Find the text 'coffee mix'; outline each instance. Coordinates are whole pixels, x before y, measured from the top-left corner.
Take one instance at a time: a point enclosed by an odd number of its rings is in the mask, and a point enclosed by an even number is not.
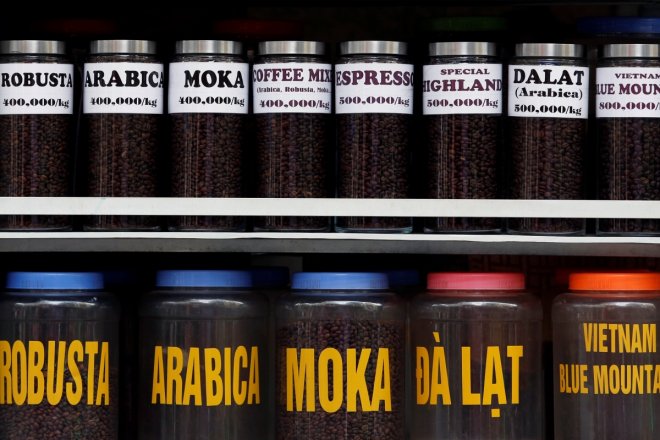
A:
[[[410,308],[410,379],[412,386],[408,393],[411,402],[410,438],[415,440],[468,438],[485,440],[508,439],[543,439],[543,375],[541,337],[542,312],[539,300],[525,290],[525,275],[517,273],[430,273],[428,277],[428,291],[413,298]]]
[[[569,440],[578,437],[585,440],[656,439],[660,434],[660,427],[656,424],[660,417],[660,355],[658,349],[657,328],[660,321],[660,273],[572,273],[569,278],[570,293],[561,294],[554,300],[552,309],[555,436],[556,440]]]
[[[276,424],[276,439],[281,440],[335,440],[340,439],[399,440],[404,437],[404,346],[405,309],[403,303],[388,288],[387,274],[381,273],[346,273],[305,272],[294,274],[291,294],[279,299],[276,310]]]
[[[73,117],[73,66],[65,55],[65,43],[58,41],[34,40],[12,40],[0,42],[0,197],[60,197],[70,195],[69,167],[71,136]],[[0,217],[0,229],[62,230],[71,228],[70,218],[64,216],[43,216],[11,215]]]
[[[103,277],[101,273],[81,272],[10,272],[7,277],[6,291],[0,298],[0,438],[7,440],[40,439],[71,439],[92,438],[102,440],[114,440],[118,439],[119,401],[119,307],[113,296],[103,291]]]
[[[243,56],[242,43],[230,41],[206,40],[184,40],[176,42],[176,54],[169,66],[168,105],[171,139],[171,196],[176,197],[241,197],[243,193],[244,164],[246,153],[246,129],[248,109],[249,67]],[[214,217],[184,216],[171,219],[170,230],[200,230],[233,231],[246,229],[244,219],[239,217]]]

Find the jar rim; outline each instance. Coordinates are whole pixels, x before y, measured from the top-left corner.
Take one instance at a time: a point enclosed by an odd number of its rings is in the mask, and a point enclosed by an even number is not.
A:
[[[489,42],[437,42],[429,44],[429,56],[496,56],[496,47],[495,43]]]
[[[315,55],[319,56],[325,54],[325,43],[317,41],[287,40],[281,40],[277,41],[263,41],[258,44],[258,55]]]
[[[366,55],[407,55],[408,51],[408,47],[407,43],[398,41],[370,40],[357,40],[353,41],[347,41],[340,43],[340,55],[355,55],[359,54]]]
[[[582,58],[584,53],[584,46],[580,44],[564,43],[520,43],[515,46],[515,55],[521,57],[537,57],[578,58]]]
[[[230,55],[241,55],[243,52],[243,46],[241,42],[226,40],[180,40],[175,43],[175,54],[207,54]]]
[[[660,57],[660,44],[620,44],[608,44],[603,46],[603,58],[656,58]]]
[[[90,43],[90,54],[137,54],[152,55],[156,54],[156,42],[148,40],[115,39],[114,39],[110,39],[106,40],[95,40]]]

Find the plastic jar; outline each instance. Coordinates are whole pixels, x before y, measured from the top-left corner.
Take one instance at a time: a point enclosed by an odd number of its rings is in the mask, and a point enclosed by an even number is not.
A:
[[[119,364],[119,311],[113,296],[103,291],[103,278],[101,273],[81,272],[10,272],[7,277],[6,290],[0,300],[0,438],[7,440],[44,439],[56,438],[66,440],[89,438],[104,440],[118,440]]]
[[[69,195],[71,186],[70,175],[71,133],[73,117],[73,65],[65,55],[65,42],[45,40],[11,40],[0,42],[0,149],[0,197],[61,197]],[[0,229],[64,230],[72,227],[68,216],[9,215],[0,217]]]
[[[544,414],[542,348],[542,311],[539,299],[525,291],[525,275],[517,273],[429,273],[428,278],[428,291],[413,298],[409,310],[412,366],[412,416],[410,421],[411,439],[450,439],[465,438],[485,440],[490,439],[544,439]]]
[[[277,332],[276,439],[283,440],[334,439],[399,440],[404,438],[404,343],[405,311],[403,303],[388,288],[387,275],[380,273],[305,272],[294,274],[292,282],[292,293],[280,300],[276,308]]]
[[[243,172],[246,149],[246,128],[248,108],[249,68],[243,56],[242,44],[234,41],[208,40],[185,40],[176,42],[176,54],[169,66],[168,101],[168,111],[170,115],[172,172],[171,193],[173,197],[241,197],[243,193]],[[244,219],[239,217],[207,217],[185,216],[171,219],[170,230],[204,230],[235,231],[245,229]]]
[[[657,422],[660,418],[660,356],[657,350],[657,327],[660,320],[660,273],[573,273],[568,280],[571,293],[561,294],[553,302],[552,317],[553,327],[555,439],[613,440],[628,439],[645,440],[658,439],[660,432]]]
[[[601,60],[596,71],[596,116],[598,124],[599,152],[600,161],[598,177],[599,187],[599,198],[605,200],[660,200],[660,145],[660,109],[658,105],[660,69],[660,44],[610,44],[604,46]],[[660,234],[660,219],[599,219],[597,231],[601,234],[620,234],[641,235]]]
[[[96,40],[91,43],[90,54],[84,67],[83,112],[87,128],[88,152],[88,195],[94,197],[157,197],[157,160],[160,124],[164,107],[163,101],[164,71],[163,64],[156,60],[156,46],[154,42],[143,40]],[[158,225],[155,217],[137,216],[99,216],[89,220],[84,229],[89,230],[158,230]]]
[[[583,54],[583,46],[574,44],[526,43],[516,45],[516,56],[509,66],[508,112],[510,123],[512,176],[511,197],[515,199],[534,199],[567,200],[584,198],[583,158],[587,132],[589,93],[589,73]],[[585,219],[533,219],[509,219],[508,231],[520,233],[575,235],[585,233]]]
[[[267,390],[268,330],[268,306],[265,298],[252,290],[253,283],[250,273],[246,271],[203,270],[169,270],[157,272],[156,290],[145,296],[140,308],[140,348],[139,439],[185,438],[213,438],[219,435],[228,439],[266,439],[270,434],[266,421],[269,398]]]
[[[409,157],[410,127],[413,111],[413,67],[407,56],[407,43],[392,41],[348,41],[340,44],[340,57],[335,64],[335,103],[338,138],[338,196],[342,198],[407,198],[409,194]],[[336,223],[336,229],[341,232],[412,232],[412,222],[411,218],[339,217]]]
[[[448,42],[429,44],[429,63],[424,66],[422,88],[423,107],[426,142],[425,197],[441,199],[494,199],[498,197],[497,158],[500,143],[502,104],[502,64],[497,60],[495,43],[483,42]],[[501,220],[488,218],[453,218],[441,217],[425,219],[425,232],[495,232],[501,230]]]
[[[258,56],[253,67],[253,108],[256,127],[256,197],[293,198],[324,198],[329,196],[329,185],[331,148],[330,139],[332,104],[332,66],[327,61],[325,55],[325,44],[313,41],[267,41],[259,44]],[[331,225],[327,217],[278,217],[255,218],[254,230],[269,231],[328,231]]]

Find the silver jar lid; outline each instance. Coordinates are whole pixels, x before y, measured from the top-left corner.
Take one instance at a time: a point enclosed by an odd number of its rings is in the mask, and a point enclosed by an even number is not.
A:
[[[265,41],[258,44],[258,51],[259,55],[325,55],[325,43],[314,41]]]
[[[152,55],[156,53],[156,44],[154,41],[144,40],[95,40],[91,42],[90,49],[90,54],[137,54]]]
[[[56,55],[61,55],[65,54],[65,43],[61,41],[49,40],[5,40],[0,42],[0,53],[5,54],[33,54]]]
[[[438,42],[429,44],[429,56],[496,56],[496,47],[495,43],[485,42]]]
[[[603,47],[603,58],[656,58],[660,57],[660,44],[608,44]]]
[[[362,54],[366,55],[370,54],[379,55],[407,55],[407,43],[403,42],[393,41],[365,40],[361,40],[357,41],[348,41],[340,43],[340,55],[347,55]]]
[[[581,58],[584,53],[584,47],[579,44],[547,43],[522,43],[516,45],[515,50],[516,56],[527,57],[548,57],[571,58]]]
[[[238,55],[242,54],[243,48],[242,43],[233,41],[221,40],[181,40],[176,42],[175,50],[176,54],[217,54]]]

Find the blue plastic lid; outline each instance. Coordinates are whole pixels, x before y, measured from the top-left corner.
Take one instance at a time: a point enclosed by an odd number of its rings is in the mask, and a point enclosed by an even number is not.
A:
[[[7,275],[6,286],[9,289],[24,290],[99,290],[104,288],[103,274],[97,272],[9,272]]]
[[[157,272],[156,279],[156,287],[218,287],[249,288],[253,287],[252,275],[248,271],[230,270],[163,270]]]
[[[389,285],[387,275],[383,273],[359,272],[302,272],[293,274],[292,285],[292,289],[297,290],[383,290],[388,289]]]
[[[401,269],[399,270],[390,270],[386,272],[389,282],[390,287],[394,288],[399,287],[406,287],[417,286],[421,285],[420,274],[418,270],[410,269]]]
[[[660,34],[660,18],[654,17],[591,17],[578,20],[577,27],[580,32],[586,34],[593,34],[597,35],[608,34]]]
[[[258,267],[250,269],[253,279],[253,286],[259,288],[286,288],[289,283],[289,271],[288,267],[280,266],[274,266],[272,267]]]

